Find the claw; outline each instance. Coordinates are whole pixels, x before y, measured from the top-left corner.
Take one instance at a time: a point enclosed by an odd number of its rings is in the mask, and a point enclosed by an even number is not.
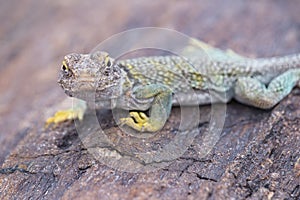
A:
[[[64,110],[56,112],[53,117],[51,117],[47,119],[45,124],[45,128],[49,127],[49,125],[54,124],[55,126],[65,121],[77,119],[81,120],[83,119],[84,111],[80,110],[75,110],[71,109],[69,110]]]
[[[72,120],[77,119],[82,120],[85,112],[87,108],[87,105],[85,101],[79,100],[75,100],[77,101],[73,101],[73,105],[71,109],[66,110],[62,110],[58,111],[51,117],[46,120],[45,124],[45,128],[52,124],[55,126],[63,122]]]
[[[130,116],[136,120],[134,121],[138,121],[136,122],[140,124],[146,123],[149,119],[143,112],[130,112]]]
[[[145,113],[141,112],[130,112],[129,115],[131,117],[122,118],[120,119],[121,125],[123,125],[125,124],[138,131],[139,131],[143,132],[145,128],[149,126],[149,119],[146,115]]]
[[[158,124],[154,123],[150,119],[144,112],[130,112],[129,115],[131,117],[121,118],[120,121],[120,125],[126,125],[138,131],[142,132],[146,131],[153,132],[157,131],[161,128]]]

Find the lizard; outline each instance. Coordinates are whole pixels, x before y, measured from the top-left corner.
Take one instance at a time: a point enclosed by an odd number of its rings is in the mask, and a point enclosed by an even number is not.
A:
[[[111,57],[107,52],[97,51],[90,54],[84,54],[72,53],[65,56],[62,62],[58,82],[68,96],[78,98],[87,102],[79,109],[75,110],[59,111],[47,120],[46,124],[59,123],[68,119],[77,118],[82,119],[84,111],[89,105],[91,98],[95,101],[96,109],[106,107],[129,110],[128,116],[120,119],[120,124],[128,126],[140,132],[155,132],[161,129],[167,121],[172,105],[200,105],[221,102],[226,103],[233,99],[244,104],[263,109],[269,109],[273,107],[289,94],[295,86],[300,86],[300,54],[296,54],[278,57],[264,58],[250,58],[242,56],[230,50],[225,51],[211,46],[196,39],[191,39],[189,43],[183,52],[183,56],[174,55],[156,56],[145,56],[134,58],[117,60]],[[213,99],[210,95],[211,90],[215,94]]]

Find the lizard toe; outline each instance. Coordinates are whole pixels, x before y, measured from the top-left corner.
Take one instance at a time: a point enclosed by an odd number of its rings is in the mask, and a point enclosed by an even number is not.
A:
[[[45,123],[45,128],[48,128],[52,123],[55,126],[63,122],[70,120],[78,119],[81,120],[83,119],[84,112],[79,111],[81,110],[76,110],[70,109],[69,110],[65,110],[57,111],[54,115],[54,116],[48,118]]]

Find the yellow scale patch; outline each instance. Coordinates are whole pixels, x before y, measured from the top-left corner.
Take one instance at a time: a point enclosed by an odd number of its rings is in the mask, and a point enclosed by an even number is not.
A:
[[[202,75],[196,72],[187,61],[179,59],[173,62],[169,63],[163,60],[161,62],[158,58],[154,58],[149,57],[143,59],[147,59],[147,62],[139,63],[139,60],[131,62],[135,64],[130,64],[130,60],[121,64],[129,71],[129,72],[132,77],[137,80],[142,84],[148,84],[156,82],[162,83],[176,90],[184,90],[189,88],[189,83],[191,87],[200,88],[203,86],[203,79]],[[184,70],[185,74],[181,74]]]

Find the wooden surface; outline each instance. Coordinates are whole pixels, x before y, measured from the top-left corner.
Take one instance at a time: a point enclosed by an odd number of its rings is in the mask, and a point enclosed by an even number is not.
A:
[[[0,175],[0,199],[42,199],[159,199],[227,199],[231,197],[237,199],[300,199],[299,164],[300,150],[300,90],[296,89],[272,110],[264,111],[252,108],[233,102],[228,105],[226,122],[220,140],[212,151],[205,158],[199,159],[196,154],[199,143],[197,138],[186,153],[169,166],[151,173],[129,173],[117,171],[102,164],[91,156],[82,145],[73,124],[65,124],[52,130],[43,130],[43,120],[53,114],[59,104],[65,99],[65,95],[56,83],[57,75],[63,55],[72,52],[89,52],[97,44],[113,34],[132,28],[148,26],[156,26],[174,29],[224,49],[230,48],[244,55],[252,57],[272,56],[300,52],[300,1],[224,1],[220,0],[206,1],[129,1],[125,3],[121,1],[46,1],[30,0],[18,1],[14,0],[6,1],[2,0],[0,8],[1,27],[0,33],[0,162],[3,168],[18,165],[30,168],[32,173],[17,171],[13,173]],[[172,113],[172,120],[178,121],[180,116],[176,107]],[[107,114],[107,120],[112,121],[111,116]],[[114,131],[118,129],[108,123]]]

